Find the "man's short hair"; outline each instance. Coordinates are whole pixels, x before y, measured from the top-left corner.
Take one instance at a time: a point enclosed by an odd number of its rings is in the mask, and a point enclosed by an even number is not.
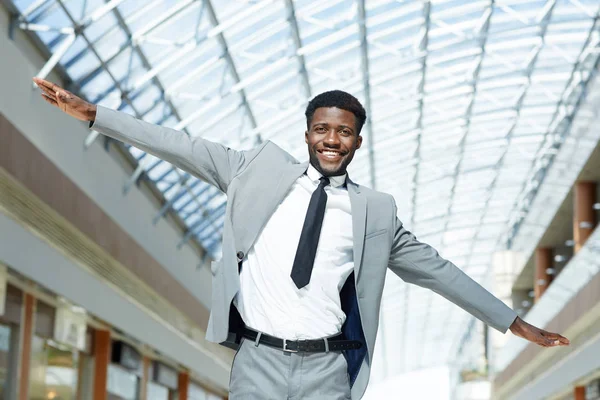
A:
[[[340,90],[334,90],[322,93],[314,97],[308,104],[305,113],[308,128],[309,130],[316,108],[327,107],[325,108],[334,107],[351,112],[355,115],[356,119],[357,136],[361,131],[366,119],[366,112],[363,106],[355,97],[348,93]]]

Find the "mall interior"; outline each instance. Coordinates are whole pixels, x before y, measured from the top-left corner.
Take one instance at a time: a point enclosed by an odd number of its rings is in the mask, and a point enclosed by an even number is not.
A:
[[[367,399],[472,400],[600,400],[600,172],[600,3],[596,0],[260,0],[252,1],[212,0],[3,0],[0,4],[0,364],[0,400],[52,399],[227,400],[233,350],[205,340],[211,301],[211,262],[219,258],[226,198],[219,190],[145,152],[101,135],[44,102],[31,77],[43,77],[92,102],[239,149],[247,149],[270,139],[299,159],[306,159],[304,107],[312,96],[335,87],[357,95],[368,111],[363,147],[349,170],[355,181],[395,195],[399,216],[420,240],[429,243],[533,325],[569,337],[570,347],[544,348],[490,328],[435,293],[409,285],[388,273]]]

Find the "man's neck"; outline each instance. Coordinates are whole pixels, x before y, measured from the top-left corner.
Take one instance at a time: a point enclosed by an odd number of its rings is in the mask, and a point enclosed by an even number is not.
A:
[[[316,181],[323,176],[327,176],[330,180],[332,187],[337,187],[342,186],[345,184],[347,177],[347,173],[345,172],[341,174],[333,175],[324,175],[311,163],[310,162],[307,170],[307,174],[311,180]]]

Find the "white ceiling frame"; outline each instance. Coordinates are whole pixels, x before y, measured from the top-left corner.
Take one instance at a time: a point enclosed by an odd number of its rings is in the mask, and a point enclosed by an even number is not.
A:
[[[224,62],[223,58],[220,56],[216,56],[211,58],[179,79],[168,86],[165,91],[165,95],[168,99],[172,94],[177,93],[178,89],[183,86],[190,83],[193,80],[197,80],[204,74],[209,73],[216,68],[220,67]]]
[[[275,0],[262,0],[251,6],[241,9],[242,11],[237,12],[228,19],[220,21],[220,23],[208,31],[207,36],[211,38],[223,33],[227,30],[229,35],[233,35],[251,26],[262,19],[268,17],[275,12],[280,11],[278,7],[280,7],[279,3],[265,11],[261,11],[267,6],[272,4]],[[258,18],[251,18],[253,17],[260,17]]]
[[[152,20],[137,31],[132,33],[131,41],[135,45],[141,40],[143,41],[144,36],[148,35],[158,28],[163,24],[167,23],[170,19],[175,18],[179,13],[184,12],[193,5],[199,4],[198,0],[181,0],[173,7],[159,17]]]
[[[20,29],[35,32],[55,32],[59,33],[63,35],[74,35],[76,30],[72,27],[55,27],[47,25],[22,22],[18,24]]]

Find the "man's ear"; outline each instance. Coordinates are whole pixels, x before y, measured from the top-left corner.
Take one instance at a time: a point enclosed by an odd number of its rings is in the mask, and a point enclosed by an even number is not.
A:
[[[360,148],[362,144],[362,141],[363,137],[359,135],[357,138],[356,144],[355,147],[356,150]]]
[[[305,143],[308,144],[308,131],[305,131]]]

